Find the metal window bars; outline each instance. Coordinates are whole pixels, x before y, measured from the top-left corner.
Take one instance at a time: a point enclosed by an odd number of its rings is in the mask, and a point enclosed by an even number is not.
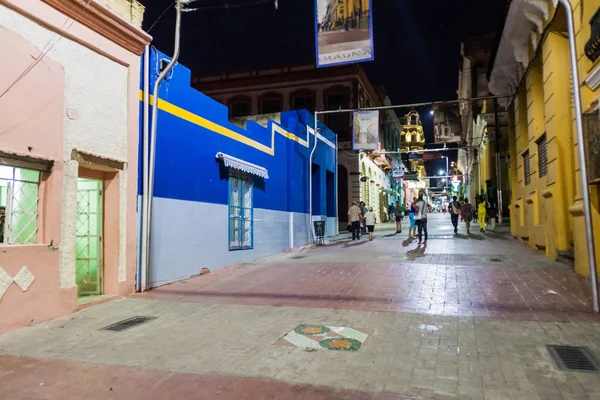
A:
[[[38,204],[39,200],[38,191],[39,185],[38,183],[22,181],[14,179],[7,182],[6,221],[4,229],[4,243],[11,244],[27,244],[36,243],[37,237],[37,232]]]

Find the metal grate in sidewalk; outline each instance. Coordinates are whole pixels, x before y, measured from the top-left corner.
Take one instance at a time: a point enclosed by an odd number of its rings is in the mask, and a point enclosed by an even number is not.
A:
[[[127,330],[139,325],[150,321],[156,319],[156,317],[134,316],[136,317],[129,318],[103,328],[100,330],[117,331],[122,331]]]
[[[588,348],[582,347],[561,346],[553,345],[547,345],[547,348],[550,354],[557,366],[560,370],[584,372],[597,372],[599,368],[598,362],[593,357]]]

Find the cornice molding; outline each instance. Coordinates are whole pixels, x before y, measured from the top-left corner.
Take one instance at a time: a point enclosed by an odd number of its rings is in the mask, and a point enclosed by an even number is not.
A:
[[[94,0],[40,0],[67,16],[136,55],[142,55],[145,45],[151,42],[152,38],[145,32],[135,27]]]

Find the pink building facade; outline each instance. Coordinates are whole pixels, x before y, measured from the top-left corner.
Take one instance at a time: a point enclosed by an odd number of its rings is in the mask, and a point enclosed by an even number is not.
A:
[[[0,75],[0,332],[59,317],[71,313],[86,303],[133,292],[135,280],[136,244],[136,191],[138,156],[140,56],[151,38],[140,29],[144,8],[134,0],[0,0],[0,50],[3,56],[3,66]]]

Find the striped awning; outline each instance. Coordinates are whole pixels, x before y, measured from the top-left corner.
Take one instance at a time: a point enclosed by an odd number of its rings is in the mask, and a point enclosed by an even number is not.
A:
[[[216,153],[216,158],[222,160],[226,167],[235,169],[244,172],[258,176],[264,179],[269,179],[268,171],[264,168],[232,156],[225,154],[221,152]]]

